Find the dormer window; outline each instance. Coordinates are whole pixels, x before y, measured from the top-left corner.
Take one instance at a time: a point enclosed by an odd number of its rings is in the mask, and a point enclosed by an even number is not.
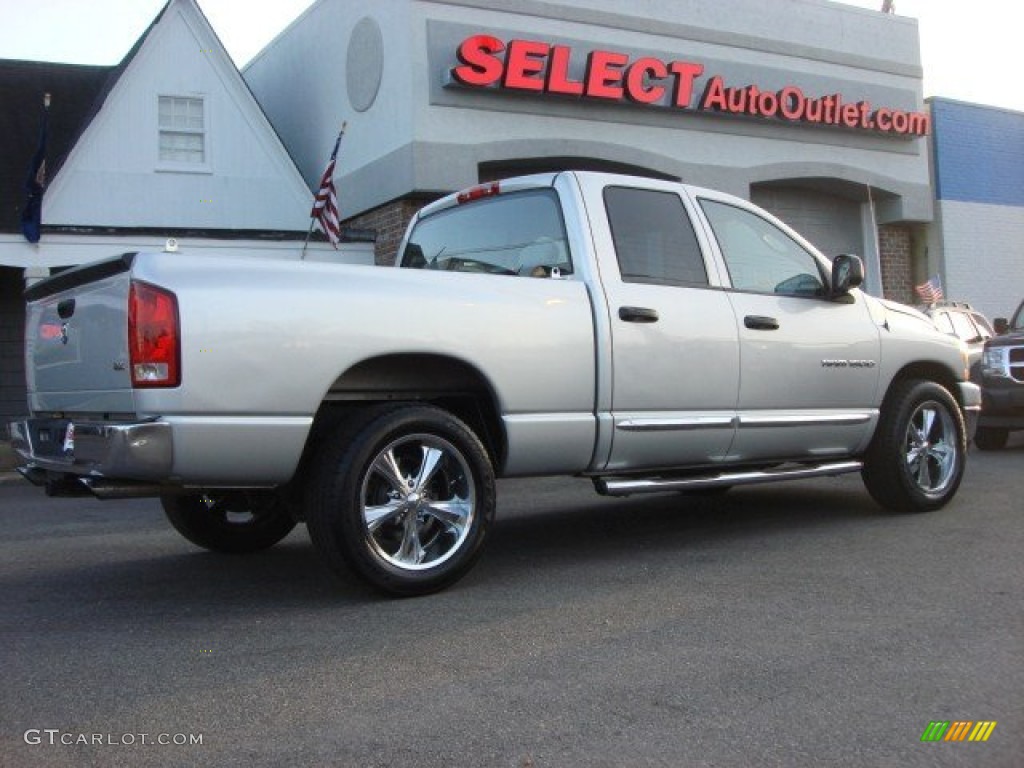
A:
[[[207,166],[206,126],[205,106],[203,97],[158,96],[159,160],[160,164],[166,166],[201,169]]]

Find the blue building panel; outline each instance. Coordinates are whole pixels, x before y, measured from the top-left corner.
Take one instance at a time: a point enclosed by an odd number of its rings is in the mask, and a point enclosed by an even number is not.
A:
[[[976,203],[1024,207],[1024,113],[1003,109],[937,98],[931,99],[935,184],[936,199]]]

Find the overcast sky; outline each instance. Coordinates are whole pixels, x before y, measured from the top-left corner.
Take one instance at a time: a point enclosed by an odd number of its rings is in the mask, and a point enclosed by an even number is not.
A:
[[[1004,0],[895,0],[896,14],[918,18],[921,38],[925,96],[940,96],[1024,111],[1024,87],[1020,80],[1024,67],[1024,49],[1018,2]],[[0,58],[55,61],[88,64],[113,64],[119,61],[163,7],[165,0],[31,0],[26,2],[2,1],[8,6],[0,26]],[[201,7],[235,63],[241,67],[311,4],[314,0],[198,0]],[[849,4],[878,11],[883,0],[841,0]],[[774,0],[783,8],[788,0]]]

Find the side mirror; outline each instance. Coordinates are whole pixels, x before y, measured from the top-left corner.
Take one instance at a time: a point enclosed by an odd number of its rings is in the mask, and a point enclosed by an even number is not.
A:
[[[857,255],[847,254],[839,254],[832,261],[831,297],[837,297],[845,295],[852,289],[862,284],[864,279],[864,268],[862,260]]]
[[[1003,335],[1007,333],[1009,329],[1009,324],[1007,318],[1000,317],[993,320],[993,329],[997,335]]]

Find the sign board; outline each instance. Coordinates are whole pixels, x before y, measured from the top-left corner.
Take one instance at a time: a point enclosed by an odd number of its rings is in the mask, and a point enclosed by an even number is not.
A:
[[[636,56],[605,49],[582,51],[567,45],[524,39],[503,40],[492,35],[477,34],[464,38],[456,49],[457,66],[450,68],[451,84],[466,88],[610,102],[625,102],[642,106],[765,119],[902,136],[926,136],[930,130],[930,114],[877,105],[842,93],[809,94],[793,83],[773,90],[753,84],[728,84],[723,75],[708,71],[700,61],[670,60],[652,56]]]

